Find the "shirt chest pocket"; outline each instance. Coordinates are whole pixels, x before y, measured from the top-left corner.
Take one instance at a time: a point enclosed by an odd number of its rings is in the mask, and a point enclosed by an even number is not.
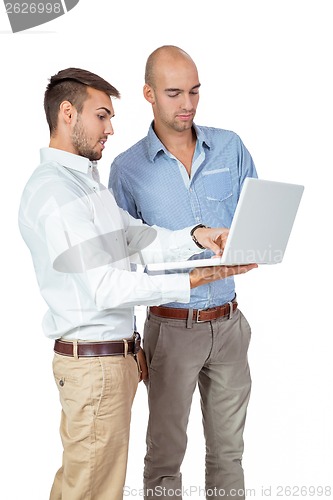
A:
[[[212,201],[216,201],[221,202],[231,197],[232,195],[232,187],[231,176],[229,168],[220,168],[211,170],[204,171],[202,175],[204,188],[207,200]]]

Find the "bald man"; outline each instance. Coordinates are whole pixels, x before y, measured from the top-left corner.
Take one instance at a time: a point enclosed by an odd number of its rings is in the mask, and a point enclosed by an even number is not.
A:
[[[233,277],[210,284],[205,284],[192,291],[190,304],[175,302],[149,308],[144,329],[144,348],[149,369],[148,393],[149,411],[144,477],[146,499],[169,498],[182,498],[181,467],[187,444],[187,427],[193,394],[197,384],[200,391],[206,449],[206,498],[231,497],[238,500],[244,499],[244,476],[242,467],[243,433],[251,385],[247,354],[251,333],[249,324],[238,307]],[[257,177],[253,160],[238,135],[230,131],[195,125],[194,120],[199,99],[200,82],[196,65],[186,51],[174,46],[162,46],[151,54],[146,62],[144,97],[151,104],[154,118],[147,136],[115,159],[111,167],[109,184],[119,205],[148,224],[154,224],[174,230],[194,224],[211,227],[218,226],[230,227],[245,177]],[[192,491],[198,496],[199,486],[192,477]],[[205,252],[198,257],[207,257],[209,253]]]

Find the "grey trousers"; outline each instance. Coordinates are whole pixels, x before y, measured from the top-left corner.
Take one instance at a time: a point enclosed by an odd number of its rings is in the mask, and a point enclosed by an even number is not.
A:
[[[150,313],[145,323],[143,345],[149,369],[149,380],[147,384],[149,408],[149,419],[147,431],[147,451],[145,459],[144,476],[145,500],[166,498],[182,499],[181,466],[185,454],[187,442],[187,427],[193,393],[198,383],[200,393],[204,432],[206,444],[206,497],[210,499],[231,497],[236,500],[244,500],[244,476],[242,466],[243,442],[243,433],[251,386],[251,381],[247,355],[251,334],[251,329],[245,317],[238,308],[231,319],[221,318],[210,322],[198,323],[182,320],[164,319]]]

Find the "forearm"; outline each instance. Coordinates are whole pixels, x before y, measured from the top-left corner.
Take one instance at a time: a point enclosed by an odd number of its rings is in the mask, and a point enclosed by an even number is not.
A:
[[[138,219],[134,219],[125,212],[122,213],[125,219],[126,236],[131,262],[144,264],[152,262],[182,260],[186,260],[193,255],[203,251],[193,242],[190,232],[193,226],[174,231],[156,226],[148,226],[144,224]]]
[[[125,271],[120,269],[110,268],[106,271],[101,269],[97,269],[87,272],[86,277],[91,294],[94,298],[94,301],[98,310],[117,308],[125,308],[132,307],[136,305],[157,305],[170,302],[188,302],[190,299],[190,282],[188,274],[166,274],[150,276],[145,273]]]

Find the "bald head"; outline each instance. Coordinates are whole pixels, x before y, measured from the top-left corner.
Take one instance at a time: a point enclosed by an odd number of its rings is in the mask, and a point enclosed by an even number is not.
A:
[[[170,135],[181,133],[184,137],[187,133],[192,141],[192,127],[199,99],[199,91],[200,85],[197,68],[191,57],[183,50],[178,47],[169,45],[165,45],[157,49],[149,56],[146,64],[145,79],[143,90],[144,97],[152,106],[154,117],[154,130],[157,135],[164,144],[169,144]]]
[[[156,74],[159,68],[164,68],[172,65],[178,63],[185,62],[193,64],[195,67],[195,64],[191,57],[185,51],[178,47],[171,45],[166,45],[158,48],[153,52],[149,56],[146,63],[145,74],[145,83],[151,86],[151,87],[155,87],[156,79]]]

